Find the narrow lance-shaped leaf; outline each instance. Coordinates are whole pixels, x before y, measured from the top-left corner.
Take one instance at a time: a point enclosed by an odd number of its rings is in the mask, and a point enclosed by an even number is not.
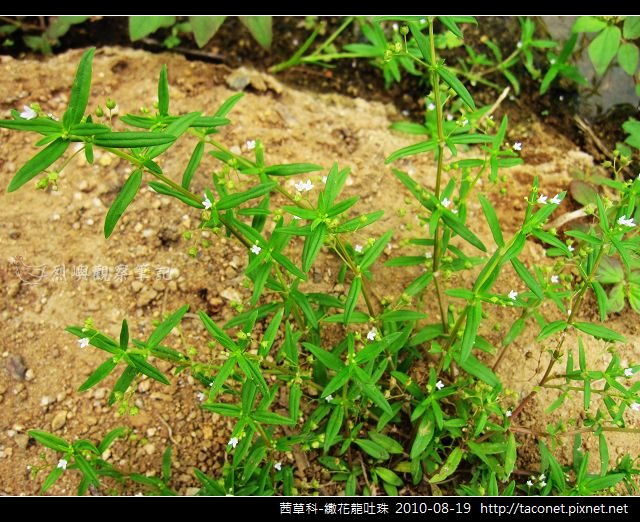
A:
[[[373,265],[376,260],[382,253],[389,242],[393,234],[393,231],[388,231],[375,242],[365,253],[360,263],[360,270],[366,270]]]
[[[494,240],[499,247],[502,247],[504,244],[504,240],[500,226],[497,216],[493,207],[487,198],[484,195],[480,194],[478,196],[483,210],[491,231]]]
[[[161,116],[167,116],[169,109],[169,90],[168,79],[167,66],[163,65],[160,72],[158,86],[158,111]]]
[[[481,302],[480,301],[468,306],[466,323],[461,346],[460,361],[464,362],[468,359],[474,345],[481,319]]]
[[[94,142],[96,146],[108,148],[136,148],[163,145],[171,143],[176,140],[175,136],[160,132],[133,132],[113,132],[97,135]]]
[[[84,115],[85,110],[88,102],[90,91],[92,72],[92,60],[95,52],[95,48],[91,48],[84,53],[79,63],[73,84],[69,100],[69,105],[63,116],[63,126],[68,129],[74,124],[79,123]]]
[[[577,329],[594,337],[602,339],[608,341],[618,341],[625,342],[625,337],[618,333],[604,326],[586,322],[577,322],[573,324]]]
[[[21,167],[11,181],[8,188],[8,192],[13,192],[22,186],[51,165],[59,158],[63,155],[69,145],[68,141],[58,138],[37,154]]]
[[[190,16],[189,21],[197,44],[200,48],[204,47],[215,34],[226,18],[226,16]]]
[[[302,268],[304,273],[308,273],[324,242],[327,232],[327,228],[324,223],[320,223],[305,240],[302,256]]]
[[[255,39],[263,48],[268,50],[270,48],[272,40],[272,16],[240,16],[239,18],[241,23],[249,30]]]
[[[352,281],[350,289],[347,297],[345,302],[344,311],[344,317],[343,324],[348,325],[351,318],[353,312],[357,304],[362,285],[362,280],[361,276],[356,276]]]
[[[190,186],[193,177],[201,161],[203,154],[205,142],[201,141],[195,147],[188,164],[183,175],[182,180],[182,187],[188,190]]]
[[[467,106],[473,110],[476,110],[475,104],[470,94],[466,88],[458,78],[452,73],[444,67],[438,67],[437,72],[440,77],[456,92]]]
[[[105,219],[104,230],[105,237],[108,238],[112,233],[118,221],[126,209],[133,200],[140,186],[143,176],[142,171],[138,169],[131,174],[123,186],[120,192],[114,201],[109,210]]]
[[[45,431],[39,430],[29,430],[28,432],[29,436],[35,439],[39,443],[46,447],[47,447],[56,451],[65,452],[69,451],[71,449],[71,445],[63,439]]]
[[[199,112],[191,112],[193,113],[186,114],[169,124],[163,133],[174,138],[173,141],[186,132],[193,123],[200,117],[201,113]],[[158,156],[168,149],[171,145],[172,141],[169,141],[162,144],[155,145],[149,150],[145,156],[146,158],[151,159]]]
[[[189,305],[185,305],[172,314],[158,326],[150,336],[147,342],[147,348],[153,348],[159,345],[170,332],[178,325],[189,308]]]
[[[135,368],[140,372],[166,385],[170,384],[166,377],[156,368],[147,361],[141,354],[130,353],[125,356],[128,361]]]
[[[114,358],[109,358],[97,368],[83,384],[79,387],[78,391],[81,392],[86,391],[100,382],[110,374],[117,365],[117,363]]]
[[[435,483],[441,482],[453,474],[457,469],[464,454],[464,451],[459,447],[455,447],[452,451],[445,462],[437,473],[431,477],[430,482]]]

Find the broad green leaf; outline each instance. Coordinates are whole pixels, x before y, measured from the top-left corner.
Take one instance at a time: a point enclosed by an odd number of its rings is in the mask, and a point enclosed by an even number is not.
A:
[[[435,423],[432,414],[428,413],[423,416],[419,424],[417,432],[410,453],[410,458],[413,460],[419,459],[432,441],[435,431]]]
[[[404,452],[403,446],[396,440],[386,435],[373,431],[369,431],[369,438],[387,450],[391,454],[403,454]]]
[[[573,25],[572,32],[576,33],[585,32],[599,32],[607,26],[606,22],[594,16],[580,16]]]
[[[105,125],[93,123],[80,123],[72,125],[69,130],[69,134],[77,136],[92,136],[98,134],[103,134],[111,131],[111,129]]]
[[[620,65],[626,73],[632,76],[635,72],[638,66],[640,54],[638,47],[633,43],[625,43],[618,49],[618,61]]]
[[[468,304],[466,322],[460,350],[460,360],[463,364],[468,359],[472,351],[480,324],[481,318],[481,302],[479,301],[469,306]]]
[[[624,270],[618,258],[610,256],[604,256],[601,261],[596,274],[596,278],[600,283],[611,284],[621,283],[624,279]]]
[[[35,439],[36,441],[44,446],[57,451],[66,453],[71,449],[71,445],[63,439],[45,431],[39,430],[29,430],[28,432],[29,436]]]
[[[255,39],[263,48],[268,50],[270,48],[272,40],[272,16],[239,16],[240,21],[250,32]]]
[[[623,38],[630,40],[636,39],[640,37],[640,16],[627,16],[624,21],[623,26]]]
[[[602,490],[607,490],[617,484],[621,481],[626,477],[626,473],[616,473],[605,476],[594,478],[588,478],[583,482],[583,486],[592,492],[596,492]]]
[[[137,41],[153,33],[163,27],[168,27],[173,25],[176,21],[175,16],[129,16],[129,34],[132,41]]]
[[[517,457],[517,447],[515,437],[513,432],[509,432],[505,453],[504,462],[504,473],[505,479],[509,477],[514,469]]]
[[[425,152],[433,151],[438,148],[438,144],[436,140],[427,140],[396,150],[385,159],[385,164],[388,164],[399,159],[401,159],[408,156],[415,155]]]
[[[453,17],[447,16],[438,16],[438,20],[450,31],[457,37],[461,39],[463,38],[463,33],[457,25]]]
[[[105,218],[104,231],[105,238],[109,238],[121,216],[132,201],[136,195],[141,183],[143,174],[141,169],[136,169],[129,177],[123,186],[118,195],[112,204]]]
[[[332,206],[336,198],[339,194],[349,174],[349,169],[347,168],[340,170],[337,163],[334,163],[331,168],[326,180],[325,187],[323,192],[326,206],[328,207]]]
[[[194,149],[184,173],[182,179],[182,187],[188,190],[190,186],[192,179],[200,163],[202,158],[205,144],[201,140]]]
[[[317,328],[318,326],[317,318],[315,312],[305,294],[296,290],[295,290],[290,293],[295,302],[302,311],[309,324],[312,328]]]
[[[464,454],[464,451],[459,447],[457,447],[452,450],[447,459],[440,469],[436,474],[431,477],[430,482],[435,483],[441,482],[453,474],[457,469]]]
[[[170,332],[178,325],[189,308],[189,305],[185,305],[172,314],[158,326],[150,336],[146,344],[149,349],[154,348],[159,345]]]
[[[73,125],[79,123],[83,117],[89,98],[92,73],[92,60],[95,52],[95,48],[91,48],[84,53],[79,63],[74,80],[69,100],[69,105],[63,116],[63,126],[68,129]]]
[[[22,186],[51,165],[64,154],[70,142],[58,138],[28,161],[20,168],[11,181],[8,188],[8,192],[13,192]]]
[[[473,110],[476,110],[475,104],[470,94],[466,88],[462,83],[450,70],[443,66],[436,68],[438,74],[458,95],[467,106]]]
[[[427,38],[421,31],[421,26],[417,22],[413,21],[414,22],[409,22],[409,28],[412,35],[414,39],[417,44],[421,54],[424,60],[431,66],[432,60],[430,50],[430,46],[429,42]]]
[[[220,344],[228,350],[234,352],[237,348],[235,342],[221,329],[209,317],[204,311],[200,311],[199,316],[205,327],[213,338],[217,340]]]
[[[403,480],[394,472],[386,468],[378,467],[374,468],[374,470],[377,475],[385,482],[394,486],[399,487],[403,486],[404,484]]]
[[[98,450],[101,455],[105,450],[109,448],[116,439],[122,437],[127,433],[127,429],[123,427],[119,427],[112,430],[106,434],[98,446]]]
[[[108,376],[117,365],[117,361],[113,358],[109,358],[97,368],[83,384],[79,387],[78,391],[82,392],[87,390],[94,386]]]
[[[125,393],[139,372],[135,367],[131,366],[127,366],[124,370],[121,375],[116,382],[112,391],[109,397],[108,405],[113,405],[118,397],[120,395]]]
[[[203,48],[215,34],[226,19],[226,16],[189,16],[189,21],[198,47]]]
[[[113,132],[97,135],[94,142],[96,146],[107,148],[134,148],[156,146],[173,143],[176,139],[175,136],[160,132],[133,132]]]
[[[612,330],[601,325],[585,322],[577,322],[573,324],[577,329],[594,337],[608,341],[618,341],[625,342],[626,340],[624,336]]]
[[[621,32],[619,28],[615,26],[606,26],[588,46],[588,53],[591,60],[598,75],[602,76],[618,51],[621,37]]]
[[[292,419],[272,412],[264,411],[257,411],[253,413],[252,412],[251,417],[257,422],[270,425],[275,425],[288,426],[293,425],[297,423],[297,419]]]
[[[370,440],[364,439],[356,439],[354,442],[366,453],[376,459],[381,460],[385,460],[389,458],[389,454],[383,447],[376,443]]]

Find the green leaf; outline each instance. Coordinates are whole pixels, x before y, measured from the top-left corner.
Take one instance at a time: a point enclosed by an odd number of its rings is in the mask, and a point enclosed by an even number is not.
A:
[[[95,471],[89,462],[79,453],[74,453],[74,461],[78,468],[82,473],[85,478],[92,484],[97,487],[101,486],[100,485],[99,480],[97,476]]]
[[[115,402],[118,396],[125,393],[139,372],[137,369],[131,366],[127,366],[124,370],[121,375],[116,382],[113,389],[108,401],[109,405],[113,405]]]
[[[257,411],[251,414],[251,418],[252,418],[257,422],[270,425],[277,425],[288,426],[293,425],[297,423],[297,419],[292,419],[272,412],[264,411]]]
[[[587,32],[599,32],[607,26],[606,22],[596,17],[592,16],[580,16],[573,25],[572,32],[576,33]]]
[[[189,16],[189,21],[197,44],[200,48],[204,47],[215,34],[226,19],[226,16]]]
[[[69,134],[76,136],[92,136],[98,134],[103,134],[111,131],[111,129],[105,125],[93,123],[80,123],[72,125],[69,130]]]
[[[573,324],[577,329],[596,338],[602,339],[606,341],[616,341],[625,342],[626,340],[624,336],[612,330],[601,325],[585,322],[577,322]]]
[[[217,210],[226,210],[234,208],[249,200],[254,199],[270,192],[277,184],[273,182],[268,182],[256,186],[246,191],[233,194],[222,197],[215,205]]]
[[[361,289],[362,285],[362,281],[361,276],[356,276],[352,281],[349,292],[346,299],[344,309],[344,315],[343,324],[348,326],[353,312],[357,304]]]
[[[347,221],[343,223],[336,228],[336,233],[341,233],[354,232],[368,226],[379,219],[384,215],[384,211],[380,210],[372,213],[362,215]]]
[[[152,181],[147,184],[155,191],[160,194],[167,195],[178,199],[187,205],[195,208],[202,209],[204,208],[203,204],[199,201],[195,201],[191,197],[181,193],[175,190],[164,183],[155,181]]]
[[[428,447],[432,440],[435,432],[435,423],[432,414],[428,413],[423,416],[420,422],[410,453],[410,458],[413,460],[419,459]]]
[[[457,447],[452,450],[447,459],[440,469],[436,474],[431,477],[430,482],[435,483],[441,482],[453,474],[457,469],[464,454],[464,451],[459,447]]]
[[[275,165],[265,168],[265,174],[273,176],[289,176],[320,171],[324,169],[320,165],[305,163],[297,163],[293,164],[289,164]]]
[[[239,16],[240,21],[250,32],[255,39],[264,49],[269,50],[272,42],[272,16]]]
[[[537,338],[536,339],[538,342],[543,340],[548,337],[558,332],[566,329],[568,324],[565,320],[558,320],[547,324],[542,328]]]
[[[159,77],[158,86],[158,109],[160,116],[167,116],[169,109],[169,92],[168,77],[167,68],[166,64],[162,66]]]
[[[335,371],[340,371],[345,367],[343,363],[340,358],[329,352],[311,343],[305,342],[302,345],[306,348],[326,367]]]
[[[41,489],[41,492],[44,493],[60,478],[64,471],[63,469],[56,466],[56,467],[51,470],[44,482]]]
[[[471,353],[465,361],[461,361],[454,353],[454,358],[461,368],[466,372],[476,377],[486,383],[490,386],[496,388],[501,385],[498,378],[492,370],[483,364]]]
[[[165,320],[158,326],[150,336],[147,342],[147,348],[152,349],[159,345],[170,332],[178,325],[189,308],[189,305],[184,305]]]
[[[132,41],[137,41],[153,33],[163,27],[168,27],[173,25],[176,21],[175,16],[129,16],[129,34]]]
[[[324,451],[326,453],[334,443],[335,443],[343,423],[344,417],[344,409],[340,406],[336,406],[333,410],[327,423],[325,432]]]
[[[607,490],[617,484],[621,481],[626,477],[626,473],[616,473],[601,477],[585,479],[582,485],[586,488],[592,492],[596,492],[602,490]]]
[[[619,28],[615,26],[608,26],[588,45],[588,53],[598,75],[602,76],[613,59],[616,55],[620,44],[621,32]]]
[[[26,120],[21,119],[11,120],[0,120],[0,128],[5,128],[13,130],[36,132],[44,134],[60,132],[63,128],[59,122],[53,120],[42,118],[36,118],[38,119]]]
[[[325,204],[328,207],[332,206],[336,198],[339,194],[348,176],[349,170],[348,168],[339,170],[337,163],[334,163],[331,168],[326,180],[325,187],[323,192],[324,196]]]
[[[364,439],[356,439],[354,442],[366,453],[376,459],[381,460],[385,460],[389,458],[389,454],[383,447],[376,443],[370,440]]]
[[[482,251],[487,252],[486,248],[482,241],[451,213],[447,211],[442,214],[443,221],[457,234],[471,244]]]
[[[188,190],[190,186],[192,179],[200,163],[202,158],[205,145],[203,141],[199,141],[194,149],[184,173],[182,179],[182,187]]]
[[[531,291],[540,299],[544,299],[544,293],[542,289],[536,280],[526,268],[523,263],[516,258],[511,259],[511,263],[515,270],[518,275]]]
[[[96,146],[108,148],[132,148],[158,146],[171,143],[175,141],[177,137],[161,132],[133,132],[113,132],[97,135],[94,142]]]
[[[8,192],[13,192],[22,186],[51,165],[59,158],[63,155],[69,145],[68,141],[58,138],[28,161],[20,168],[11,181],[8,188]]]
[[[403,454],[404,452],[403,446],[396,440],[386,435],[373,431],[369,431],[369,435],[370,439],[385,449],[391,454]]]
[[[478,198],[480,202],[484,213],[490,228],[494,240],[499,247],[502,247],[504,244],[504,240],[500,226],[497,216],[493,207],[487,198],[483,195],[479,193]]]
[[[350,372],[350,368],[345,366],[343,369],[338,372],[332,380],[328,383],[323,391],[322,396],[323,399],[344,386],[349,380],[351,375]]]
[[[505,453],[504,462],[504,476],[506,480],[509,477],[514,469],[517,457],[517,449],[515,437],[513,432],[509,432]]]
[[[83,117],[89,98],[92,73],[92,60],[95,52],[95,48],[91,48],[84,53],[79,63],[74,80],[69,100],[69,105],[63,116],[63,126],[68,129],[73,125],[79,123]]]
[[[383,313],[380,317],[380,319],[386,322],[418,321],[427,318],[427,314],[415,311],[409,310],[390,310]]]
[[[618,258],[610,256],[604,256],[601,261],[596,274],[596,278],[600,283],[609,284],[614,284],[624,282],[624,270]]]
[[[136,370],[152,378],[153,379],[166,385],[169,385],[170,383],[162,373],[156,368],[148,362],[142,355],[134,353],[130,353],[126,355],[126,358]]]
[[[360,266],[361,271],[367,270],[376,260],[382,253],[389,242],[393,234],[393,230],[389,230],[382,236],[372,245],[367,250],[364,254],[359,266]]]
[[[123,427],[119,427],[114,429],[107,433],[99,444],[98,449],[100,455],[113,444],[114,441],[118,438],[125,436],[127,430]]]
[[[469,306],[468,304],[466,322],[460,352],[460,361],[464,363],[468,359],[474,345],[476,336],[480,325],[482,308],[481,310],[481,302],[479,301]]]
[[[625,72],[631,76],[634,74],[638,66],[640,54],[638,47],[633,43],[625,43],[618,49],[618,62]]]
[[[457,37],[461,39],[463,38],[463,33],[457,25],[453,17],[447,16],[438,16],[438,20],[450,31]]]
[[[105,238],[109,238],[121,216],[132,201],[136,195],[141,183],[143,174],[142,170],[138,169],[133,172],[126,181],[118,195],[112,204],[105,218],[104,231]]]
[[[304,244],[302,256],[302,268],[304,273],[308,273],[323,244],[327,234],[327,227],[325,223],[320,223],[311,233],[306,239]]]
[[[421,32],[421,28],[419,24],[415,22],[409,22],[409,28],[412,35],[414,39],[417,44],[421,54],[424,60],[431,66],[431,60],[430,45],[428,40],[426,36]]]
[[[425,152],[433,151],[437,149],[438,145],[437,140],[427,140],[396,150],[385,159],[385,164],[388,164],[399,159],[401,159],[408,156],[415,155]]]
[[[87,390],[94,386],[108,376],[118,364],[114,358],[109,358],[97,368],[83,384],[79,387],[78,391],[82,392]]]
[[[188,130],[197,119],[200,118],[201,112],[193,112],[181,116],[168,125],[164,131],[164,134],[171,136],[174,141]],[[149,149],[145,155],[145,158],[150,159],[157,157],[165,151],[171,146],[172,141],[168,141],[164,143],[156,145]]]
[[[226,117],[238,102],[244,95],[244,93],[240,92],[229,97],[218,109],[215,114],[215,117],[219,117],[222,118]]]
[[[640,37],[640,16],[627,16],[624,21],[623,26],[623,38],[630,40],[636,39]]]
[[[65,440],[45,431],[39,430],[29,430],[28,435],[44,446],[57,451],[66,453],[71,449],[71,445],[65,441]]]
[[[439,66],[436,70],[438,74],[458,95],[467,106],[473,110],[477,110],[472,97],[466,88],[458,78],[444,66]]]
[[[596,296],[600,317],[601,322],[606,321],[607,313],[607,296],[605,291],[601,284],[596,281],[591,282],[591,286]]]
[[[374,470],[377,475],[385,482],[394,486],[399,487],[403,486],[404,484],[403,480],[394,472],[386,468],[379,467],[375,467]]]
[[[210,319],[204,311],[200,311],[199,316],[205,327],[213,338],[217,340],[222,346],[231,351],[235,351],[237,347],[234,341]]]

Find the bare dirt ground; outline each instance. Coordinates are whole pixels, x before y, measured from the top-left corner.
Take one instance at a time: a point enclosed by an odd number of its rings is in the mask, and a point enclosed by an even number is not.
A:
[[[216,322],[233,317],[232,302],[245,300],[250,292],[242,285],[246,254],[232,241],[198,231],[198,212],[143,188],[109,241],[102,234],[103,217],[128,173],[126,164],[104,154],[91,166],[76,158],[61,176],[58,192],[34,191],[32,182],[12,195],[5,191],[11,177],[34,152],[32,136],[0,129],[0,285],[0,494],[37,494],[43,477],[33,480],[29,469],[41,465],[42,450],[25,432],[33,428],[46,429],[71,440],[80,437],[97,440],[115,426],[131,427],[131,436],[113,446],[109,459],[124,468],[158,475],[165,446],[174,446],[172,486],[185,495],[197,488],[193,466],[211,474],[224,463],[231,426],[225,420],[197,408],[198,384],[183,374],[173,378],[170,388],[148,380],[139,381],[135,402],[141,412],[135,416],[121,416],[106,404],[113,377],[82,395],[75,390],[105,357],[95,350],[79,348],[76,339],[63,331],[68,324],[81,324],[90,315],[97,327],[115,336],[123,317],[128,319],[134,337],[146,338],[158,318],[188,302],[193,312],[204,308]],[[399,255],[401,239],[417,235],[416,207],[403,201],[406,194],[383,161],[389,153],[416,140],[387,130],[391,122],[402,118],[393,106],[336,95],[294,90],[269,77],[186,60],[175,55],[106,48],[96,54],[90,106],[94,107],[110,97],[117,101],[120,113],[135,112],[142,106],[150,107],[156,95],[157,75],[163,62],[168,64],[173,113],[204,110],[210,115],[234,91],[227,85],[239,76],[253,80],[248,92],[230,116],[232,125],[222,130],[219,141],[242,149],[247,139],[262,139],[269,163],[314,162],[329,167],[334,161],[353,170],[347,194],[360,196],[359,211],[386,210],[384,219],[354,237],[354,244],[391,228],[396,232],[385,257]],[[486,188],[508,233],[515,230],[524,210],[524,199],[534,175],[540,176],[543,192],[553,194],[567,187],[572,173],[594,169],[592,158],[530,114],[510,131],[510,141],[522,140],[525,165],[508,171],[505,185]],[[73,51],[40,61],[0,58],[0,117],[8,118],[10,109],[38,101],[45,111],[62,116],[80,51]],[[533,387],[547,363],[545,348],[534,343],[539,329],[533,322],[500,364],[499,374],[506,386],[522,397]],[[580,398],[548,416],[543,412],[556,396],[543,391],[519,418],[521,426],[544,431],[547,421],[583,417]],[[629,365],[640,360],[638,316],[627,310],[606,324],[627,336],[628,343],[615,347]],[[376,296],[397,295],[416,272],[377,267]],[[206,351],[207,334],[197,320],[186,318],[180,335],[171,335],[173,346]],[[336,261],[327,255],[319,260],[309,287],[341,293],[345,288],[334,284]],[[185,138],[161,162],[164,172],[179,179],[194,144]],[[433,186],[434,162],[427,156],[404,161],[399,165],[427,186]],[[640,437],[622,433],[610,436],[612,461],[626,452],[638,457]],[[537,451],[533,437],[518,437],[524,447],[518,466],[523,472],[538,470]],[[499,328],[485,334],[497,345],[517,311],[496,308],[490,318]],[[551,263],[540,244],[528,243],[523,258],[528,265]],[[470,208],[470,222],[478,234],[492,244],[479,206]],[[201,192],[216,162],[210,157],[202,166],[193,185]],[[606,344],[590,340],[587,347],[591,362],[608,357]],[[77,483],[66,475],[50,492],[63,495],[73,494]],[[318,469],[299,470],[297,487],[302,494]],[[212,244],[193,258],[186,252],[205,238]],[[498,288],[508,293],[513,278],[507,271]],[[592,302],[583,314],[588,320],[597,317]],[[33,269],[22,269],[23,280],[15,273],[19,260]],[[585,449],[597,449],[595,441],[585,436]],[[569,457],[572,439],[560,451]],[[630,426],[640,427],[638,419],[629,418]],[[193,231],[192,239],[183,239],[184,231]]]

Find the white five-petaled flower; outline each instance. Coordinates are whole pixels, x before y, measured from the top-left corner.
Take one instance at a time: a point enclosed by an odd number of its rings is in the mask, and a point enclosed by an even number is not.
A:
[[[618,220],[618,225],[623,225],[629,227],[634,227],[637,225],[636,224],[633,217],[627,218],[626,219],[626,215],[622,215]]]
[[[519,293],[514,290],[511,290],[508,295],[509,299],[513,300],[514,302],[517,298],[518,294]]]
[[[23,106],[23,110],[20,114],[20,117],[24,119],[30,120],[35,118],[38,116],[36,112],[30,107],[26,105]]]
[[[624,376],[627,377],[631,377],[634,375],[634,371],[633,368],[632,368],[628,367],[630,368],[625,368],[624,372]]]
[[[640,411],[640,403],[635,402],[630,405],[630,406],[632,410],[636,412]]]
[[[212,205],[212,204],[205,192],[204,198],[202,201],[202,203],[205,209],[211,209]]]
[[[376,328],[374,326],[367,334],[367,339],[370,341],[374,341],[376,338],[378,333]]]
[[[232,437],[228,442],[228,445],[232,446],[235,449],[239,441],[240,440],[236,437]]]
[[[262,249],[261,248],[261,247],[256,244],[255,244],[253,245],[252,245],[251,249],[250,249],[253,254],[258,255],[259,255]]]
[[[196,395],[197,399],[201,402],[203,402],[204,401],[206,396],[205,395],[203,392],[198,392]]]
[[[547,485],[546,481],[542,480],[541,480],[538,487],[543,488]]]
[[[64,470],[66,470],[68,463],[66,459],[62,458],[58,461],[56,468]]]
[[[507,410],[505,413],[506,417],[511,417],[512,415],[512,410]]]
[[[326,402],[331,402],[333,400],[333,396],[330,394],[325,397]]]
[[[552,275],[551,278],[551,282],[555,284],[559,283],[559,276],[557,275]]]
[[[575,249],[572,245],[568,245],[568,249],[570,252],[574,252],[575,250]]]
[[[555,204],[557,205],[561,203],[563,198],[559,197],[561,196],[560,194],[556,194],[550,201],[550,203]]]
[[[90,339],[85,337],[78,340],[78,341],[80,348],[86,348],[90,343]]]
[[[441,202],[441,203],[443,207],[447,208],[451,205],[451,201],[446,197],[445,196]]]
[[[538,203],[541,204],[546,204],[548,199],[548,196],[544,195],[540,195],[537,200]]]
[[[354,249],[356,253],[362,253],[363,250],[363,246],[358,244],[354,246]]]
[[[442,390],[445,386],[442,380],[438,380],[435,386],[438,390]]]
[[[527,479],[526,485],[530,487],[533,487],[534,484],[532,480],[530,478],[528,481]]]
[[[275,467],[276,471],[281,471],[282,467],[282,463],[280,462],[278,462],[274,464],[274,469]]]
[[[539,480],[542,481],[546,480],[546,476],[544,473],[539,476]]]
[[[248,151],[254,150],[256,146],[256,141],[254,140],[247,140],[246,143],[246,147]]]
[[[298,192],[307,192],[312,190],[314,186],[313,185],[310,179],[305,182],[302,182],[302,181],[295,183],[294,186]]]
[[[427,106],[427,110],[430,111],[436,110],[435,109],[436,107],[434,103],[430,102]]]

